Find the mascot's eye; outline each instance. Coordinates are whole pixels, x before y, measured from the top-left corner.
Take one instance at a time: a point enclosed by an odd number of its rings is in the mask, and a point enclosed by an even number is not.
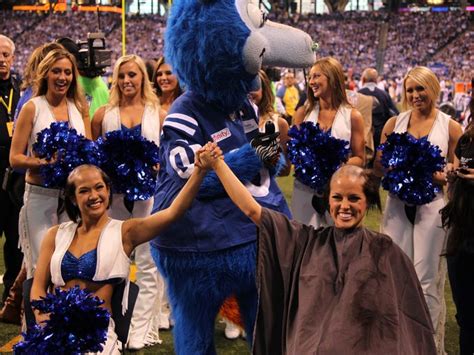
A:
[[[252,25],[256,27],[257,28],[263,27],[264,24],[267,18],[267,15],[260,10],[255,4],[251,3],[250,2],[247,6],[247,12]]]
[[[267,13],[262,12],[262,19],[261,26],[259,27],[263,27],[267,20]]]

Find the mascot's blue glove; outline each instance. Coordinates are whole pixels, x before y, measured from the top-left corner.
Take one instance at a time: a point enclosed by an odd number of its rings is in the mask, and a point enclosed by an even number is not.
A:
[[[225,162],[241,182],[245,183],[250,181],[255,178],[262,167],[262,163],[254,148],[252,148],[250,144],[246,144],[238,149],[229,152],[224,155]],[[198,198],[211,198],[221,196],[225,196],[226,194],[225,190],[214,171],[207,172],[207,174],[202,183],[198,194]]]
[[[255,138],[251,140],[250,144],[255,150],[265,167],[271,170],[275,168],[278,163],[280,156],[281,149],[280,145],[279,132],[275,132],[275,127],[272,121],[268,121],[265,125],[265,133],[259,133]]]

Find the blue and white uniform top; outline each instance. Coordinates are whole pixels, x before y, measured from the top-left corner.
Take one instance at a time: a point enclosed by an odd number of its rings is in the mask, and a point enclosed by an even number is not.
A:
[[[342,139],[351,142],[351,117],[352,107],[347,105],[340,105],[337,111],[333,122],[330,131],[331,136],[335,138]],[[314,124],[318,124],[319,110],[320,112],[319,103],[316,103],[313,109],[305,118],[304,122],[313,122]]]
[[[30,101],[34,103],[35,107],[35,114],[33,120],[33,126],[28,142],[28,147],[27,152],[30,157],[32,154],[32,146],[36,141],[38,133],[44,129],[50,127],[51,123],[58,122],[55,118],[49,104],[44,96],[38,96],[31,99]],[[77,131],[77,133],[85,136],[85,127],[82,116],[75,104],[74,101],[68,98],[67,100],[68,122],[69,126]]]
[[[428,135],[428,141],[432,144],[437,146],[442,150],[441,156],[446,157],[448,153],[449,137],[449,124],[451,119],[450,116],[438,110],[435,120],[430,131]],[[403,133],[408,131],[408,127],[412,111],[411,110],[401,113],[397,116],[393,132],[398,133]]]
[[[168,207],[192,173],[194,166],[194,153],[209,141],[215,141],[225,154],[248,144],[259,132],[257,115],[250,103],[246,103],[240,111],[230,115],[207,103],[197,94],[187,91],[174,102],[164,123],[160,149],[160,170],[157,189],[155,196],[154,212]],[[234,204],[225,193],[211,198],[196,198],[191,207],[182,218],[177,221],[152,242],[153,246],[179,251],[205,252],[224,249],[256,240],[256,227]],[[265,168],[255,173],[256,177],[252,183],[246,183],[247,187],[261,205],[290,214],[285,200],[274,179]]]
[[[159,110],[152,105],[146,104],[144,110],[143,115],[141,121],[141,135],[145,138],[153,142],[158,146],[160,142],[160,125]],[[104,137],[107,132],[109,132],[122,129],[119,106],[115,106],[111,108],[107,107],[102,123],[102,130]]]
[[[110,219],[102,231],[100,235],[97,247],[97,252],[96,267],[94,275],[91,281],[101,282],[116,279],[123,279],[126,283],[124,295],[122,302],[122,311],[124,314],[128,307],[129,274],[131,261],[123,249],[122,234],[122,227],[123,221]],[[60,224],[55,239],[55,249],[52,256],[50,264],[51,280],[55,287],[63,287],[65,284],[61,270],[63,259],[71,244],[78,228],[78,224],[70,221]]]

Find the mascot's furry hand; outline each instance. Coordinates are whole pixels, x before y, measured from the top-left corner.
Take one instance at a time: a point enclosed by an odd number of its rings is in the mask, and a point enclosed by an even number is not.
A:
[[[259,133],[256,137],[252,139],[250,143],[265,166],[270,169],[275,167],[277,165],[280,155],[281,149],[280,145],[279,132],[275,132],[275,128],[274,123],[270,121],[265,124],[265,133]]]

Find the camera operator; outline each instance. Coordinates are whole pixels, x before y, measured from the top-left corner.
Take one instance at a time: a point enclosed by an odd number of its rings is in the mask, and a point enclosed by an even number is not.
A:
[[[18,247],[18,219],[20,207],[19,202],[14,196],[14,192],[17,182],[24,184],[24,180],[18,179],[18,175],[12,170],[9,164],[9,157],[13,128],[13,119],[16,106],[20,96],[20,80],[11,72],[11,68],[14,58],[15,46],[13,41],[4,35],[0,35],[0,182],[2,185],[0,189],[0,236],[4,233],[6,240],[4,246],[4,251],[5,273],[3,277],[4,289],[2,297],[2,303],[5,301],[10,290],[21,267],[23,256]],[[0,311],[0,320],[11,322],[19,319],[19,313],[16,315],[7,315]]]
[[[101,76],[105,74],[105,66],[101,65],[98,67],[95,66],[95,62],[91,59],[95,54],[90,52],[94,51],[93,45],[91,45],[91,41],[93,41],[95,36],[99,36],[101,41],[104,37],[100,34],[89,34],[86,42],[76,42],[71,39],[66,37],[58,39],[57,42],[64,46],[66,50],[73,54],[77,62],[79,73],[80,75],[78,79],[80,85],[83,89],[90,108],[89,115],[91,119],[98,108],[108,103],[109,97],[109,91],[107,85],[104,81]],[[88,49],[81,48],[87,44]],[[108,63],[110,66],[110,58]]]

